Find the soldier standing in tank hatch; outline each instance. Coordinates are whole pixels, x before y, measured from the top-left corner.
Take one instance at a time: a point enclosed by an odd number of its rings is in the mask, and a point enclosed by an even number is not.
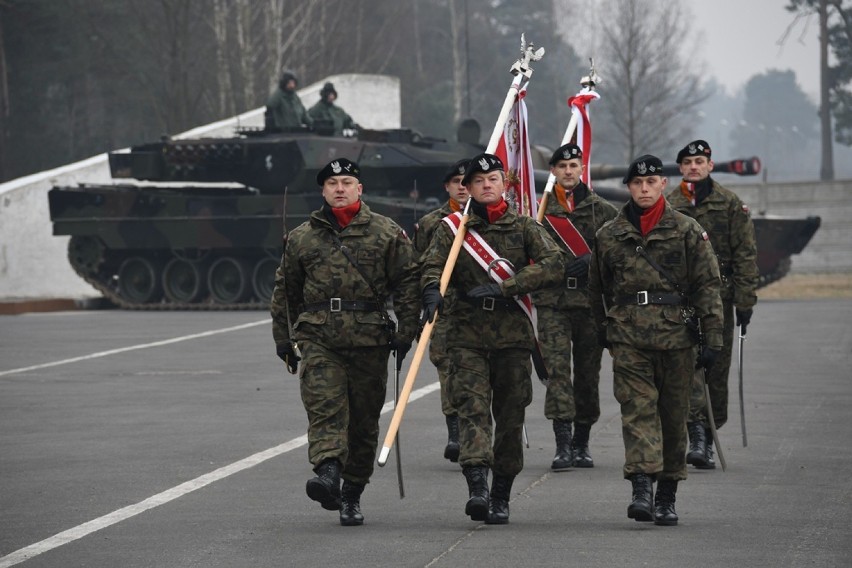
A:
[[[472,520],[495,524],[508,524],[510,495],[514,478],[523,468],[522,432],[525,409],[532,401],[531,356],[535,339],[527,305],[529,291],[558,285],[564,277],[565,255],[535,219],[514,213],[503,198],[506,183],[503,164],[497,156],[485,153],[471,159],[462,181],[471,197],[465,244],[453,269],[445,302],[440,293],[439,282],[462,217],[460,212],[443,219],[423,257],[422,296],[424,321],[431,321],[438,309],[447,322],[446,347],[450,361],[448,387],[450,402],[459,415],[460,445],[459,461],[470,492],[464,511]],[[493,481],[489,492],[488,469],[493,470]]]
[[[281,263],[277,271],[271,306],[273,334],[277,352],[293,374],[299,369],[301,395],[308,418],[308,455],[317,475],[306,482],[306,494],[327,510],[339,510],[341,524],[347,526],[364,524],[359,499],[373,472],[378,442],[380,410],[385,402],[389,355],[393,349],[400,360],[406,355],[417,332],[420,308],[418,286],[419,270],[414,249],[404,231],[391,219],[374,213],[360,199],[362,191],[359,165],[343,157],[328,164],[316,175],[325,203],[304,223],[289,233]],[[398,323],[397,331],[385,310],[387,298],[392,295]]]
[[[422,255],[428,247],[435,232],[444,217],[456,212],[462,211],[469,198],[469,194],[462,181],[469,159],[462,159],[453,164],[445,174],[443,182],[449,198],[443,206],[423,216],[416,224],[413,241],[415,249]],[[439,318],[431,337],[429,355],[438,372],[440,386],[442,411],[445,416],[448,433],[448,440],[444,450],[444,457],[452,462],[458,462],[459,452],[459,436],[458,413],[450,402],[448,391],[449,359],[446,348],[447,319]]]
[[[294,130],[312,126],[312,119],[308,114],[296,91],[298,81],[293,71],[283,70],[278,87],[270,96],[267,102],[265,118],[267,128],[272,128],[282,131]]]
[[[665,196],[673,208],[697,220],[707,232],[718,261],[722,282],[721,293],[724,317],[723,334],[723,348],[711,370],[706,373],[706,382],[709,388],[714,422],[717,430],[727,422],[728,390],[728,379],[731,362],[735,323],[745,329],[750,321],[757,298],[756,292],[759,276],[756,260],[757,255],[754,229],[748,206],[741,201],[737,195],[722,186],[710,177],[714,165],[710,146],[705,140],[694,140],[676,154],[683,180]],[[698,375],[692,386],[688,424],[689,446],[686,462],[700,469],[714,469],[713,440],[706,409],[705,391]]]
[[[344,129],[356,129],[358,125],[354,121],[344,110],[335,104],[337,97],[337,93],[332,82],[326,82],[320,92],[320,100],[308,110],[308,114],[311,118],[315,128],[319,133],[323,133],[321,128],[326,128],[329,134],[336,136],[341,136]]]
[[[701,324],[705,339],[699,362],[709,368],[722,346],[722,313],[718,265],[707,234],[696,221],[674,210],[662,196],[668,179],[662,175],[662,161],[655,156],[645,155],[633,160],[623,180],[632,197],[615,218],[597,231],[597,246],[591,263],[589,289],[591,305],[601,345],[612,350],[615,396],[621,407],[622,428],[625,450],[624,477],[632,482],[633,494],[627,517],[662,525],[677,525],[675,499],[678,481],[686,479],[686,420],[689,409],[689,389],[694,374],[697,321]],[[653,493],[653,481],[658,483],[655,497]]]
[[[545,417],[552,421],[556,444],[556,453],[551,465],[553,471],[563,471],[573,467],[589,468],[595,466],[588,447],[590,429],[600,416],[599,393],[598,385],[603,348],[598,344],[588,298],[588,268],[595,242],[595,232],[605,223],[617,215],[617,208],[591,191],[581,180],[584,170],[582,149],[577,145],[569,142],[554,152],[549,162],[551,172],[556,178],[552,199],[547,201],[544,225],[554,241],[575,258],[566,268],[566,277],[558,288],[539,291],[533,295],[538,313],[538,329],[542,354],[550,375],[544,404]],[[574,368],[572,385],[571,367],[572,356]],[[572,421],[574,426],[574,434],[572,439]]]

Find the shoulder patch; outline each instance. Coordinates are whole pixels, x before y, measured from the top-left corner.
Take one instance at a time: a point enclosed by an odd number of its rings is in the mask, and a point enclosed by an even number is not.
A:
[[[742,211],[748,215],[750,215],[750,210],[747,204],[743,203],[742,206]]]
[[[707,232],[706,231],[702,231],[701,235],[702,239],[706,241],[709,240],[709,237]]]
[[[398,237],[402,238],[403,240],[408,241],[409,239],[407,234],[405,230],[401,228],[400,227]]]

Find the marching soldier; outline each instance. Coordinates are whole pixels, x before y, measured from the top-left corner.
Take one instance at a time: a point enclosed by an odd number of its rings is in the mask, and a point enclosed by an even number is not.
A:
[[[455,163],[446,173],[443,180],[445,189],[449,195],[448,201],[441,207],[427,214],[418,221],[413,240],[416,251],[421,254],[427,249],[434,233],[443,218],[455,212],[462,211],[469,198],[468,190],[461,184],[469,160],[463,159]],[[432,335],[429,350],[430,359],[437,369],[441,391],[441,404],[448,431],[448,440],[444,452],[444,457],[452,462],[458,462],[459,452],[459,435],[458,414],[450,403],[447,385],[449,369],[449,359],[447,355],[445,336],[447,332],[446,320],[439,317]]]
[[[312,121],[296,91],[298,81],[293,71],[283,70],[278,87],[270,96],[267,102],[265,115],[266,127],[284,131],[298,129],[304,126],[311,127]]]
[[[392,349],[400,359],[408,352],[419,325],[418,267],[414,250],[403,230],[391,219],[374,213],[360,199],[362,189],[359,166],[344,157],[327,164],[317,175],[325,204],[288,235],[271,302],[273,333],[277,352],[292,373],[296,373],[301,360],[300,379],[301,397],[308,416],[308,454],[316,475],[306,485],[307,495],[328,510],[339,510],[341,525],[362,525],[364,518],[360,509],[360,497],[373,472],[378,441],[379,419],[386,394],[388,359]],[[392,295],[398,322],[397,332],[385,308],[387,298]]]
[[[704,329],[704,346],[700,354],[700,364],[710,367],[722,345],[722,313],[718,265],[706,233],[696,221],[675,211],[662,196],[668,180],[662,174],[662,161],[655,156],[643,155],[632,162],[623,180],[632,197],[616,217],[597,232],[597,247],[591,263],[589,289],[591,305],[601,344],[612,350],[615,398],[620,402],[625,453],[624,477],[632,482],[633,495],[627,517],[662,525],[677,525],[675,502],[678,481],[686,479],[686,419],[689,408],[689,387],[694,373],[696,336],[693,330]],[[653,481],[659,482],[653,496]]]
[[[556,178],[552,199],[547,200],[544,225],[554,241],[575,258],[566,268],[566,278],[558,288],[537,292],[534,297],[538,313],[538,326],[540,345],[550,376],[545,399],[545,417],[552,420],[556,443],[556,454],[550,467],[555,471],[563,471],[573,467],[591,468],[594,464],[588,446],[590,429],[600,416],[598,384],[603,348],[598,344],[588,300],[588,268],[595,241],[595,233],[603,224],[618,215],[617,208],[591,191],[581,180],[584,170],[582,150],[577,144],[569,143],[557,149],[550,159],[550,171]],[[574,377],[572,386],[571,365],[573,355]],[[572,439],[572,420],[575,426]]]
[[[441,317],[448,320],[446,339],[449,368],[448,392],[452,406],[457,409],[460,429],[460,463],[470,491],[464,512],[474,520],[494,524],[508,524],[511,488],[515,477],[523,468],[522,432],[525,410],[532,400],[531,355],[535,340],[528,293],[538,289],[557,286],[564,278],[565,256],[536,220],[512,212],[503,198],[506,183],[503,165],[499,157],[485,153],[472,158],[462,181],[472,199],[465,243],[453,270],[445,304],[439,290],[439,281],[462,217],[460,212],[445,218],[424,255],[422,283],[423,321],[430,321],[442,306]],[[487,480],[489,468],[494,472],[490,493]],[[492,412],[495,425],[492,432]]]
[[[679,185],[671,190],[666,196],[673,208],[697,220],[707,232],[718,261],[722,281],[721,292],[724,319],[722,351],[712,368],[706,374],[715,426],[718,430],[727,420],[728,392],[728,377],[731,363],[735,324],[744,328],[749,324],[755,303],[759,273],[756,262],[757,255],[754,228],[748,207],[737,196],[710,177],[714,165],[710,146],[705,140],[694,140],[678,152],[677,161],[683,178]],[[689,446],[686,462],[700,469],[715,469],[713,441],[706,409],[705,392],[699,375],[692,386],[688,424]]]

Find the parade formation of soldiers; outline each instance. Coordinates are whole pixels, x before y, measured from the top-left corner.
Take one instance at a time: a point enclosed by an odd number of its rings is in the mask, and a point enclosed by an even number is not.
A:
[[[306,223],[288,232],[271,302],[275,350],[290,372],[297,375],[308,420],[308,456],[315,475],[306,481],[306,495],[325,509],[338,512],[341,526],[362,525],[361,498],[377,459],[380,411],[386,399],[389,357],[401,363],[424,328],[434,323],[429,357],[437,369],[448,440],[442,456],[459,465],[469,493],[462,509],[472,521],[507,525],[513,482],[524,466],[523,430],[526,412],[533,399],[532,360],[538,355],[549,372],[543,415],[552,422],[555,444],[552,471],[594,467],[589,435],[600,414],[599,377],[604,349],[613,357],[613,391],[620,408],[625,457],[622,476],[633,486],[626,517],[665,526],[678,524],[675,502],[679,483],[687,478],[687,465],[709,470],[715,467],[711,425],[721,429],[727,419],[728,383],[734,328],[751,323],[758,277],[754,232],[747,205],[712,178],[712,151],[706,140],[694,140],[676,154],[683,180],[670,184],[659,157],[646,154],[632,160],[622,181],[631,198],[618,209],[583,183],[583,149],[572,141],[556,149],[549,162],[556,184],[541,221],[515,211],[504,197],[508,176],[501,158],[491,153],[461,157],[444,175],[447,203],[419,220],[412,242],[396,221],[373,212],[362,200],[360,165],[342,156],[331,161],[316,175],[323,202]],[[465,236],[461,251],[452,245],[460,232]],[[345,117],[334,124],[346,128]]]

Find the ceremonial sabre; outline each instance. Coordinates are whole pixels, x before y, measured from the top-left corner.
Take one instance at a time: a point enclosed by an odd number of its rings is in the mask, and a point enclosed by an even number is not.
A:
[[[705,379],[706,369],[701,368],[696,371],[699,375],[705,395],[706,405],[706,410],[712,434],[713,440],[716,446],[719,459],[723,473],[726,469],[726,464],[721,445],[719,441],[718,435],[713,414],[710,396],[710,391]]]
[[[437,312],[431,322],[426,322],[423,328],[397,404],[377,461],[379,466],[384,466],[387,462],[391,448],[395,439],[421,363],[438,317]],[[534,51],[532,44],[526,44],[523,34],[521,40],[522,57],[514,63],[510,70],[514,76],[493,131],[485,153],[493,153],[497,146],[510,112],[521,86],[521,81],[525,77],[529,80],[533,70],[529,66],[530,61],[537,61],[544,55],[544,47]],[[439,289],[442,297],[447,290],[452,272],[462,246],[466,230],[471,200],[469,199],[465,206],[462,219],[448,255],[447,261],[441,275]]]
[[[747,437],[745,420],[744,399],[744,384],[743,375],[744,371],[743,366],[743,349],[746,336],[746,326],[743,325],[739,334],[738,353],[739,390],[740,410],[742,441],[743,447],[747,447]]]

